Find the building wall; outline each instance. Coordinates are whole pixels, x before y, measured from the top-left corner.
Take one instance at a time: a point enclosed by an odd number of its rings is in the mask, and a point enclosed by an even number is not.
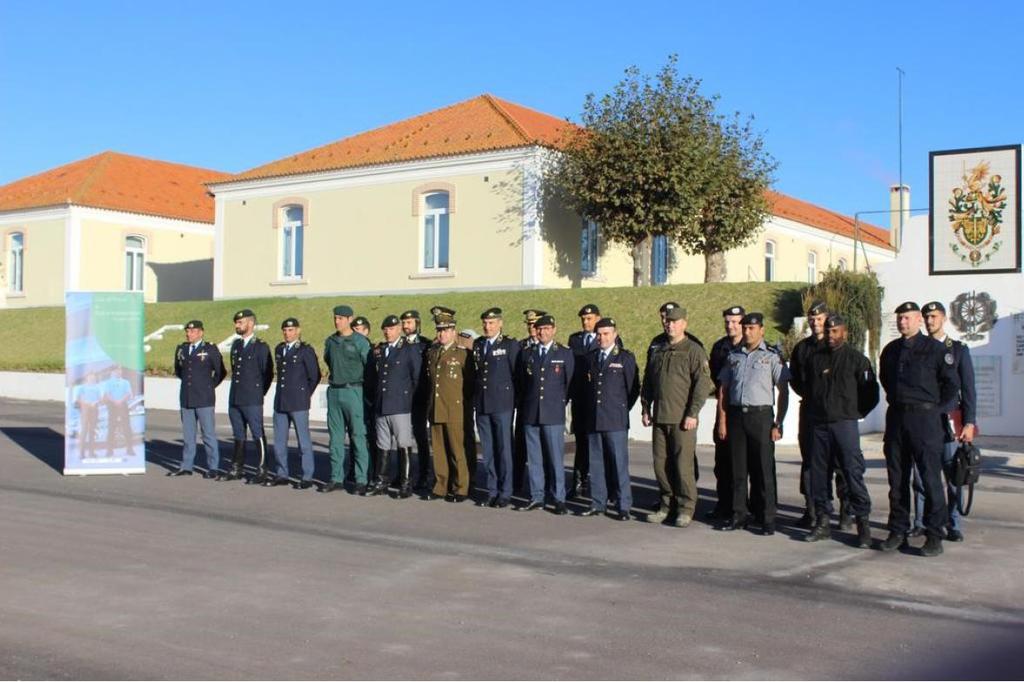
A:
[[[61,217],[56,217],[53,212],[44,212],[45,218],[30,212],[0,217],[0,233],[3,250],[0,256],[0,305],[10,308],[63,305],[65,285],[65,264],[64,260],[67,218],[65,209],[60,209]],[[20,232],[24,234],[23,267],[23,293],[10,292],[10,233]]]

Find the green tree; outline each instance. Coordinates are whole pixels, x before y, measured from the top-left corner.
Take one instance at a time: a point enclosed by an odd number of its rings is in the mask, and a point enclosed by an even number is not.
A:
[[[605,240],[630,246],[634,263],[634,286],[650,285],[650,254],[653,235],[664,235],[687,253],[705,256],[705,282],[725,280],[724,251],[748,244],[757,236],[771,208],[765,193],[777,164],[765,151],[763,139],[752,129],[752,118],[721,115],[715,110],[720,97],[700,94],[701,80],[677,74],[675,54],[652,81],[635,67],[627,68],[624,79],[602,98],[589,93],[585,100],[580,126],[568,129],[560,154],[552,155],[545,185],[581,216],[596,221]]]
[[[831,268],[825,272],[821,281],[805,291],[803,295],[803,309],[807,310],[813,301],[819,300],[824,302],[830,310],[839,313],[846,320],[850,344],[867,355],[874,364],[880,350],[881,324],[881,305],[884,293],[876,274],[872,271],[862,272],[841,271],[837,268]]]

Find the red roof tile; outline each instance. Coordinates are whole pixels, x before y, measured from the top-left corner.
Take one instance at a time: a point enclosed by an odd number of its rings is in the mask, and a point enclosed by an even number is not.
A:
[[[0,187],[0,212],[52,206],[77,205],[210,223],[214,223],[214,201],[208,194],[204,183],[231,177],[227,173],[107,151]]]
[[[855,233],[855,220],[850,217],[798,199],[771,190],[767,192],[773,215],[785,218],[834,233],[853,238]],[[861,221],[859,225],[859,238],[866,244],[882,248],[893,249],[889,242],[889,230]]]

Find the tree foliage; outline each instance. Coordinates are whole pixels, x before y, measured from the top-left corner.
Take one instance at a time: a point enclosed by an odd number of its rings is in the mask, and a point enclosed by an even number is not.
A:
[[[627,68],[624,79],[602,98],[589,93],[584,104],[580,127],[571,129],[547,172],[548,186],[579,214],[598,223],[604,240],[624,244],[633,249],[634,259],[647,257],[647,263],[634,263],[635,285],[649,284],[649,245],[651,236],[664,235],[688,254],[704,254],[707,264],[705,282],[725,279],[723,252],[752,242],[771,210],[765,193],[776,165],[752,125],[752,118],[722,115],[715,111],[720,97],[700,94],[701,80],[677,74],[677,57],[673,55],[653,80],[634,67]]]
[[[867,355],[874,362],[880,351],[881,323],[881,306],[884,292],[874,272],[850,272],[831,268],[824,273],[821,282],[807,289],[803,296],[804,310],[808,309],[813,301],[824,301],[830,310],[838,313],[844,317],[847,323],[850,344]],[[865,352],[865,336],[867,336],[867,349]]]

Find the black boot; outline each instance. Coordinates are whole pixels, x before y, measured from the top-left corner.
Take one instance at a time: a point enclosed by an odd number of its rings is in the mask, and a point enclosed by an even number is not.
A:
[[[412,493],[412,489],[410,485],[410,476],[411,450],[408,448],[399,448],[398,453],[398,469],[397,473],[398,485],[397,484],[399,498],[404,499],[411,497]]]
[[[415,489],[420,490],[425,490],[429,488],[429,479],[430,455],[429,450],[417,450],[418,468],[418,472]]]
[[[942,538],[937,535],[929,534],[924,545],[921,549],[921,555],[927,557],[932,557],[937,556],[943,553]]]
[[[863,548],[870,548],[872,539],[869,522],[867,517],[858,517],[856,521],[858,540],[858,547]]]
[[[829,520],[828,516],[824,514],[817,515],[815,526],[810,533],[804,537],[804,541],[809,542],[815,542],[830,538],[831,534]]]
[[[570,499],[580,497],[582,493],[583,482],[583,478],[580,474],[579,471],[574,469],[573,474],[571,487],[566,493],[566,499]]]
[[[258,457],[255,475],[247,480],[247,484],[261,485],[272,477],[268,469],[267,455],[267,441],[265,436],[261,436],[256,442]]]
[[[817,527],[817,515],[813,501],[809,497],[805,497],[805,510],[803,515],[798,521],[798,526],[814,530],[813,529]]]
[[[849,504],[844,500],[840,500],[839,521],[839,530],[848,530],[853,528],[854,521],[849,511]]]
[[[377,449],[374,464],[376,480],[368,491],[367,496],[386,495],[388,490],[387,466],[389,451]]]
[[[901,548],[906,542],[906,535],[907,534],[895,531],[890,531],[888,537],[880,543],[879,548],[882,552],[889,552]]]
[[[232,466],[229,475],[228,480],[237,480],[242,478],[244,470],[245,460],[245,452],[246,440],[235,441],[235,448],[232,459]]]

